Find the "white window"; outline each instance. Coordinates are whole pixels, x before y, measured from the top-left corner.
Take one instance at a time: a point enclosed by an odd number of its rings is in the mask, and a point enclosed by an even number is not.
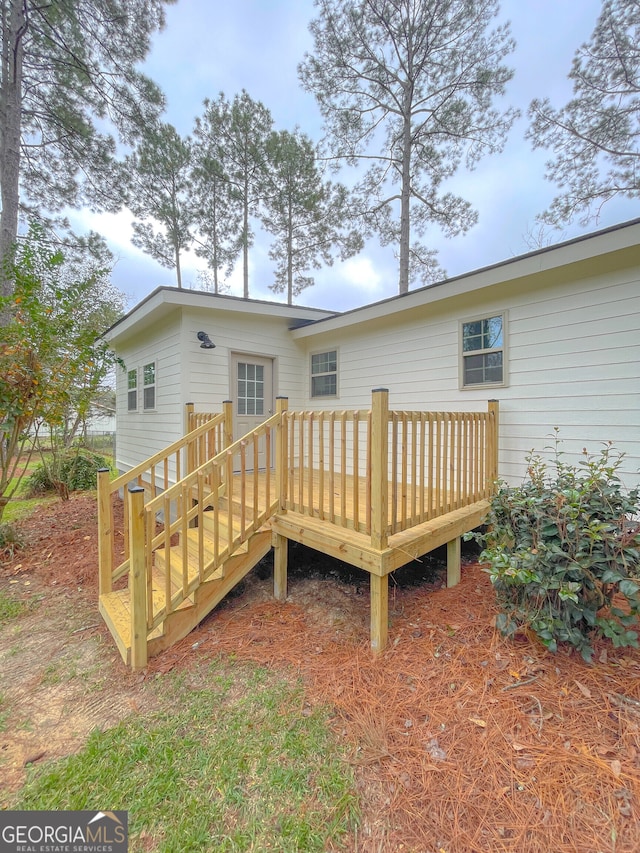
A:
[[[137,369],[127,371],[127,407],[128,411],[136,411],[138,406],[137,391]]]
[[[155,362],[143,365],[143,406],[144,410],[150,410],[155,409],[156,403],[156,367]]]
[[[461,358],[462,388],[490,385],[505,385],[505,314],[496,315],[461,322]]]
[[[244,415],[263,416],[265,408],[264,404],[265,400],[264,366],[259,364],[239,362],[237,366],[237,397],[238,415]]]
[[[327,352],[312,354],[311,359],[311,397],[322,397],[337,396],[337,350],[333,350]]]

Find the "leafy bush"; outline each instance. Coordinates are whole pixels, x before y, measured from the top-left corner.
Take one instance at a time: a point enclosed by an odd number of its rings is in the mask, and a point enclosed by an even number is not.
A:
[[[63,454],[57,464],[38,464],[28,479],[28,488],[31,495],[40,494],[50,491],[61,491],[61,484],[65,491],[87,490],[96,488],[97,471],[101,468],[110,468],[109,462],[105,457],[87,450],[75,449]]]
[[[485,562],[502,611],[496,625],[506,635],[511,635],[520,627],[531,628],[549,650],[556,652],[558,641],[571,643],[588,662],[593,656],[592,640],[605,635],[617,646],[638,646],[638,635],[632,628],[640,611],[639,584],[631,578],[638,576],[640,567],[640,505],[638,488],[625,493],[617,473],[622,457],[609,444],[596,456],[585,455],[577,466],[563,463],[556,436],[555,462],[550,467],[537,455],[528,456],[528,474],[522,485],[512,488],[502,483],[492,502],[485,533],[475,536],[484,547],[480,560]]]

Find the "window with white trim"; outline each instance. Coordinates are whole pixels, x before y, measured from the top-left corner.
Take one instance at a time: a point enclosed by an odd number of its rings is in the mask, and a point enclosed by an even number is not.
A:
[[[259,364],[239,362],[237,366],[237,406],[239,415],[249,415],[264,416],[264,366]]]
[[[153,362],[143,366],[143,406],[144,410],[151,410],[156,408],[156,364]]]
[[[505,381],[505,314],[497,314],[492,316],[461,322],[462,386],[466,388],[487,385],[502,385]]]
[[[138,406],[138,399],[137,384],[138,382],[137,369],[127,371],[127,411],[136,411]]]
[[[337,396],[337,349],[325,352],[311,355],[311,397],[322,397]]]

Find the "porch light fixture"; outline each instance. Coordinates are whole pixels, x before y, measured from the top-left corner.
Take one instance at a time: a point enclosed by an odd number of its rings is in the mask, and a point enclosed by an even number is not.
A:
[[[201,342],[200,347],[204,349],[212,349],[216,346],[211,340],[209,336],[206,332],[202,331],[197,331],[197,337]]]

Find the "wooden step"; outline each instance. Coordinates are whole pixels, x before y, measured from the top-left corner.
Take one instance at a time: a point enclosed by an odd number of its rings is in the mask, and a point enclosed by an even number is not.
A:
[[[101,595],[99,599],[99,609],[116,643],[125,664],[130,665],[131,639],[131,612],[129,590],[126,588]],[[152,597],[155,616],[165,605],[165,576],[163,571],[155,566],[153,573]],[[192,595],[183,601],[176,609],[187,610],[194,607],[194,599]],[[149,636],[149,640],[162,636],[163,631],[162,624],[154,629]],[[178,590],[177,585],[171,584],[174,592]]]
[[[184,580],[184,555],[182,545],[170,547],[170,559],[172,583],[178,588],[182,588]],[[199,577],[198,554],[197,541],[195,546],[190,541],[187,556],[187,563],[186,567],[187,585]],[[164,575],[166,568],[166,554],[164,549],[157,549],[154,554],[155,564]],[[220,567],[208,575],[207,580],[221,578],[224,572],[224,567]],[[212,549],[208,554],[205,548],[205,560],[210,559],[213,555]]]
[[[162,635],[150,639],[148,649],[149,656],[155,655],[166,649],[186,636],[202,621],[271,549],[272,536],[270,530],[260,530],[251,537],[246,553],[236,554],[229,558],[224,565],[224,576],[208,580],[197,588],[194,594],[194,607],[188,610],[178,610],[167,617]]]

